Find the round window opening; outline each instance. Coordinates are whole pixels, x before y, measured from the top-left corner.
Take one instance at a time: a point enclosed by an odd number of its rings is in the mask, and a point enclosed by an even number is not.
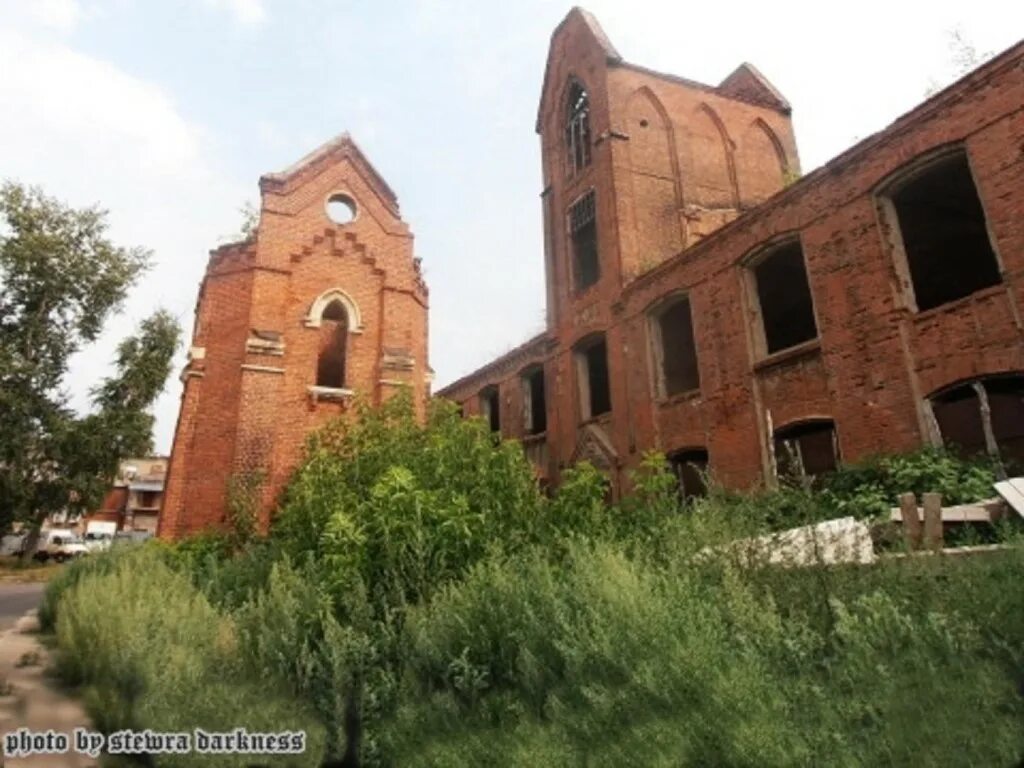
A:
[[[327,216],[335,223],[341,225],[350,223],[355,219],[357,212],[356,202],[346,194],[334,194],[328,200],[326,206]]]

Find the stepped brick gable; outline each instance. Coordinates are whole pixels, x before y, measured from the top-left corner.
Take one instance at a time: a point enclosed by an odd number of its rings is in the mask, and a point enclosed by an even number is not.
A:
[[[421,410],[429,394],[430,370],[427,359],[427,289],[413,253],[413,235],[401,217],[396,196],[348,135],[341,135],[282,172],[260,178],[261,202],[258,225],[249,239],[213,250],[200,288],[188,362],[183,373],[184,387],[159,528],[160,537],[175,538],[228,525],[228,488],[255,495],[259,529],[267,530],[270,511],[301,455],[306,436],[318,426],[348,409],[356,396],[377,404],[407,388]]]

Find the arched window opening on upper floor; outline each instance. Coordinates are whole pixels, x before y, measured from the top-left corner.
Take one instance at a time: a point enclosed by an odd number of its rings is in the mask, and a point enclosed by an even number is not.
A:
[[[499,392],[497,387],[492,386],[482,390],[479,396],[480,412],[483,417],[488,423],[491,431],[496,433],[501,431],[501,420]]]
[[[984,212],[965,152],[959,149],[930,162],[890,186],[881,198],[882,215],[890,230],[898,270],[909,280],[917,310],[924,311],[967,296],[1001,282],[1000,267],[990,239]]]
[[[708,452],[705,448],[674,451],[666,456],[670,467],[677,480],[681,497],[685,500],[707,496],[707,481],[709,461]]]
[[[1024,376],[1019,375],[989,377],[964,383],[932,396],[930,402],[944,444],[965,459],[986,454],[1000,461],[1011,474],[1024,471]]]
[[[777,476],[782,480],[804,486],[811,484],[816,478],[833,471],[838,467],[839,461],[838,441],[833,420],[821,419],[799,423],[776,429],[773,437]]]
[[[565,137],[567,154],[567,165],[569,176],[575,175],[590,164],[591,152],[590,102],[587,92],[578,81],[572,80],[569,86],[566,107]]]
[[[688,297],[680,296],[654,309],[650,319],[650,326],[653,350],[656,389],[659,398],[670,397],[677,394],[699,390],[700,381],[690,301]]]
[[[523,413],[525,434],[531,436],[546,433],[546,398],[544,370],[542,366],[537,366],[525,372],[522,377]]]
[[[816,339],[818,333],[803,251],[799,239],[793,239],[767,249],[749,264],[756,301],[752,309],[760,320],[757,337],[761,340],[758,358]]]
[[[346,375],[346,362],[347,340],[349,328],[348,317],[344,306],[340,300],[336,299],[327,304],[320,315],[318,360],[316,386],[338,389],[345,389]]]

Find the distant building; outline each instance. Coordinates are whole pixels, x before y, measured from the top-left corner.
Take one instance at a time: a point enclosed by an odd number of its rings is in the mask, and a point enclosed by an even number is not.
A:
[[[117,522],[117,530],[156,532],[160,507],[162,500],[169,457],[153,456],[155,457],[128,458],[121,461],[115,481],[105,496],[98,510],[85,517],[80,524],[83,530],[89,521]]]

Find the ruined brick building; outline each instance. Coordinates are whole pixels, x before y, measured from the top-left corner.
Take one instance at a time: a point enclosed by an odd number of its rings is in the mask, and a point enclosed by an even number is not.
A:
[[[552,34],[536,125],[542,148],[547,330],[439,392],[505,436],[520,439],[543,480],[556,484],[563,469],[584,458],[599,466],[620,491],[645,450],[666,452],[686,493],[701,493],[705,471],[730,488],[774,483],[780,474],[814,475],[873,453],[944,444],[1024,460],[1024,43],[1015,46],[802,179],[787,100],[752,66],[744,64],[714,87],[624,62],[591,15],[574,8]],[[160,525],[160,535],[173,537],[224,524],[231,479],[259,478],[261,527],[312,429],[344,410],[356,393],[376,403],[409,386],[418,405],[428,396],[427,294],[395,196],[351,140],[343,135],[282,173],[262,177],[260,222],[252,238],[214,250],[202,285]]]
[[[183,377],[184,387],[159,527],[160,536],[171,538],[225,525],[229,485],[256,496],[260,527],[265,531],[270,509],[301,454],[306,436],[320,424],[344,411],[357,395],[376,405],[406,387],[421,409],[428,395],[430,370],[427,361],[427,289],[413,253],[413,237],[400,215],[396,196],[347,134],[324,145],[285,171],[260,178],[261,203],[258,226],[248,239],[213,250],[199,292],[192,343]]]
[[[788,102],[756,69],[745,63],[714,87],[624,62],[591,15],[574,8],[552,34],[536,126],[542,148],[547,330],[439,392],[470,414],[481,414],[503,435],[520,439],[541,476],[552,482],[578,459],[590,459],[621,489],[644,451],[658,449],[669,455],[686,493],[701,493],[704,471],[731,488],[774,483],[781,472],[810,476],[868,455],[943,444],[1024,460],[1024,44],[1018,44],[802,179]]]

